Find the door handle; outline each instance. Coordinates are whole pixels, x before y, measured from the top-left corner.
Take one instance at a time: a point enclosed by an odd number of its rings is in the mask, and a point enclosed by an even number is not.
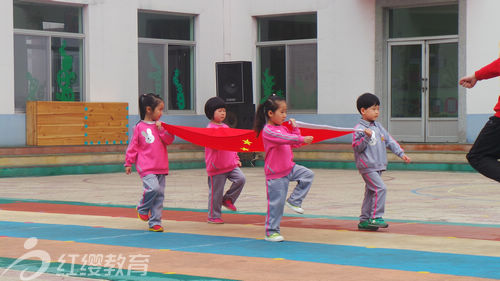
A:
[[[428,78],[424,77],[421,79],[422,83],[422,91],[423,93],[428,89],[427,84]]]

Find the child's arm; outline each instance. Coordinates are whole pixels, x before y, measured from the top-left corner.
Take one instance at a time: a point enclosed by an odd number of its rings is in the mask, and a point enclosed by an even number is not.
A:
[[[156,125],[158,129],[159,135],[162,141],[165,145],[169,145],[172,144],[175,138],[175,136],[171,134],[161,125],[162,123],[161,121],[157,121],[156,124]]]
[[[353,137],[352,146],[354,150],[355,151],[359,153],[363,152],[366,148],[369,143],[371,136],[372,131],[368,129],[363,130],[365,131],[357,131],[353,132]]]
[[[136,163],[138,151],[138,133],[137,126],[134,130],[133,135],[129,144],[126,151],[125,160],[125,165],[124,163],[126,175],[131,173],[131,168],[132,164]]]
[[[295,144],[299,145],[303,143],[305,138],[301,136],[299,131],[299,134],[287,132],[289,131],[284,127],[278,131],[277,130],[273,130],[265,126],[263,130],[263,136],[267,141],[280,145],[285,145],[283,144],[291,145],[295,145]],[[294,130],[300,130],[298,128],[294,128]]]
[[[296,126],[296,122],[294,118],[292,118],[289,120],[292,126],[292,129],[291,134],[295,134],[296,135],[301,136],[301,134],[300,129]],[[304,138],[303,142],[299,143],[292,144],[292,146],[293,148],[300,147],[302,143],[310,144],[313,140],[313,136],[304,136]]]
[[[386,144],[387,149],[388,148],[395,154],[402,159],[407,163],[408,163],[412,160],[404,153],[404,151],[396,140],[381,126],[380,127],[381,131],[384,136]]]

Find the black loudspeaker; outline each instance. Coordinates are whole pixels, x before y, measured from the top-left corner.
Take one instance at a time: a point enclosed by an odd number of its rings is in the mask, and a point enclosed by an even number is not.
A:
[[[230,127],[234,128],[243,129],[252,129],[254,121],[255,113],[255,104],[250,104],[241,103],[237,104],[226,104],[226,117],[224,122]]]
[[[232,62],[216,62],[216,69],[217,96],[221,97],[225,102],[227,104],[253,104],[252,66],[250,61],[234,61]]]

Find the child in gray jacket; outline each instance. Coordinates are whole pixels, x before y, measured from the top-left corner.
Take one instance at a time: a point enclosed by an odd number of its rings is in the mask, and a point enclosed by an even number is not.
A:
[[[388,148],[407,163],[411,161],[409,157],[405,155],[403,150],[400,146],[383,127],[380,123],[375,122],[379,115],[380,102],[377,96],[370,93],[366,93],[358,97],[357,102],[357,108],[361,115],[361,119],[354,129],[363,129],[363,131],[357,131],[353,133],[353,139],[352,144],[357,168],[366,184],[365,187],[365,193],[360,216],[359,230],[378,230],[378,228],[387,228],[388,224],[384,221],[383,217],[385,209],[386,187],[381,177],[382,172],[386,170],[387,162],[386,148]]]

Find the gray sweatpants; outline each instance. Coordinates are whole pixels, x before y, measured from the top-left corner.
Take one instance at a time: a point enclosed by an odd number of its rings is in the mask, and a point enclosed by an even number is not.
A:
[[[303,200],[306,196],[312,184],[314,173],[308,168],[296,164],[287,176],[280,178],[267,180],[267,194],[268,204],[265,228],[266,235],[269,236],[275,233],[280,233],[280,223],[283,215],[285,202],[288,190],[289,182],[292,181],[297,181],[297,184],[287,201],[291,204],[297,206],[301,206]]]
[[[385,210],[386,192],[387,188],[381,177],[383,171],[376,171],[371,173],[361,174],[366,184],[365,187],[365,192],[361,210],[360,221],[365,221],[371,218],[376,218],[383,217]]]
[[[221,217],[221,210],[222,202],[228,199],[234,204],[238,198],[241,192],[246,181],[245,176],[239,167],[237,167],[229,172],[208,177],[209,194],[208,195],[208,218],[213,219]],[[226,179],[228,179],[233,183],[223,196]]]
[[[148,214],[150,211],[149,227],[153,227],[155,225],[161,225],[161,220],[164,201],[165,181],[166,175],[160,174],[159,175],[153,174],[148,174],[142,178],[143,184],[143,195],[137,207],[137,211],[142,214]]]

